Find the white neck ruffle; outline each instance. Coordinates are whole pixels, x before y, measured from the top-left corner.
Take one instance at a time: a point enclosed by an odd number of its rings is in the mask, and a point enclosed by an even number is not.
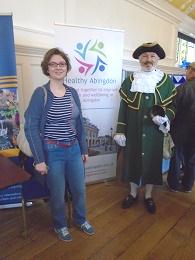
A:
[[[131,92],[151,93],[155,93],[155,89],[158,82],[160,82],[163,77],[164,73],[158,69],[156,69],[150,72],[138,71],[133,74],[134,79],[132,82],[131,88]]]

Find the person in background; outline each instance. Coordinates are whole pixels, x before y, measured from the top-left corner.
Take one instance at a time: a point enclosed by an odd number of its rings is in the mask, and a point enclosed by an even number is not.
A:
[[[61,50],[57,48],[51,48],[45,55],[41,65],[43,73],[50,79],[44,86],[47,92],[47,101],[44,107],[44,92],[42,87],[36,88],[32,96],[28,107],[25,113],[25,134],[29,143],[34,159],[35,169],[42,175],[47,175],[47,182],[50,193],[51,212],[53,221],[54,229],[60,239],[67,242],[71,241],[72,237],[67,227],[66,209],[65,200],[65,192],[68,186],[72,196],[73,214],[74,224],[82,231],[89,235],[94,235],[94,229],[86,219],[85,185],[84,164],[88,158],[88,150],[85,137],[83,121],[79,97],[75,89],[64,84],[64,79],[71,68],[70,62],[68,56]]]
[[[117,129],[114,139],[119,146],[124,146],[125,158],[123,180],[130,183],[130,194],[126,197],[122,203],[122,208],[128,208],[135,204],[138,200],[138,189],[141,184],[145,186],[144,204],[148,212],[152,214],[156,212],[156,206],[152,196],[153,186],[162,184],[162,169],[163,147],[163,141],[164,133],[167,133],[169,129],[169,121],[173,119],[175,115],[172,100],[176,92],[175,87],[167,74],[156,68],[159,59],[165,59],[165,53],[162,47],[156,42],[151,43],[145,43],[137,48],[133,54],[133,58],[138,59],[141,67],[141,69],[127,77],[124,81],[119,91],[120,92],[121,100],[118,118]],[[151,117],[151,112],[154,105],[158,105],[162,106],[165,112],[165,116],[156,115]]]
[[[170,190],[174,192],[181,191],[187,192],[191,192],[194,183],[195,171],[195,62],[193,62],[186,68],[186,82],[183,84],[177,87],[177,94],[175,98],[176,107],[177,111],[174,119],[171,123],[171,134],[175,145],[174,150],[173,156],[170,161],[170,166],[167,177],[167,183]],[[181,178],[181,167],[183,171],[183,175]]]

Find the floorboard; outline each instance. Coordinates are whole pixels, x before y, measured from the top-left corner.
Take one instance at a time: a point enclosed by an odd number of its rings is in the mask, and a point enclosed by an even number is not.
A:
[[[195,190],[191,193],[173,193],[167,190],[165,185],[156,188],[154,192],[154,196],[157,207],[157,213],[151,216],[144,208],[143,199],[144,196],[142,188],[140,190],[138,203],[131,208],[125,210],[121,208],[121,202],[128,192],[127,186],[116,181],[111,181],[87,186],[87,200],[88,218],[93,225],[96,231],[95,235],[90,237],[80,231],[72,224],[70,230],[73,237],[73,242],[67,243],[59,240],[52,228],[48,202],[36,201],[32,207],[27,208],[28,234],[27,240],[22,237],[22,228],[21,209],[19,208],[0,210],[0,259],[21,260],[27,260],[31,259],[38,260],[63,259],[70,260],[112,260],[116,259],[133,260],[195,260]]]

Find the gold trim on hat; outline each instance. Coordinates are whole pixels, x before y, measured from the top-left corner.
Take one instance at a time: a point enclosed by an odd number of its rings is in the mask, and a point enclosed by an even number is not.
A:
[[[149,43],[145,43],[142,45],[140,46],[147,47],[152,47],[158,44],[157,42],[153,42]]]

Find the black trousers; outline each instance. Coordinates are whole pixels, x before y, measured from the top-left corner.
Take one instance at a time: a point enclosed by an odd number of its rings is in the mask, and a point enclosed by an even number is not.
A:
[[[167,181],[170,187],[175,190],[179,190],[180,188],[180,182],[181,180],[182,188],[184,191],[188,191],[192,189],[194,183],[195,173],[195,146],[193,143],[187,142],[183,144],[176,144],[174,148],[174,152],[173,156],[170,161],[170,167],[168,172]],[[183,175],[181,176],[182,171],[183,171]]]

